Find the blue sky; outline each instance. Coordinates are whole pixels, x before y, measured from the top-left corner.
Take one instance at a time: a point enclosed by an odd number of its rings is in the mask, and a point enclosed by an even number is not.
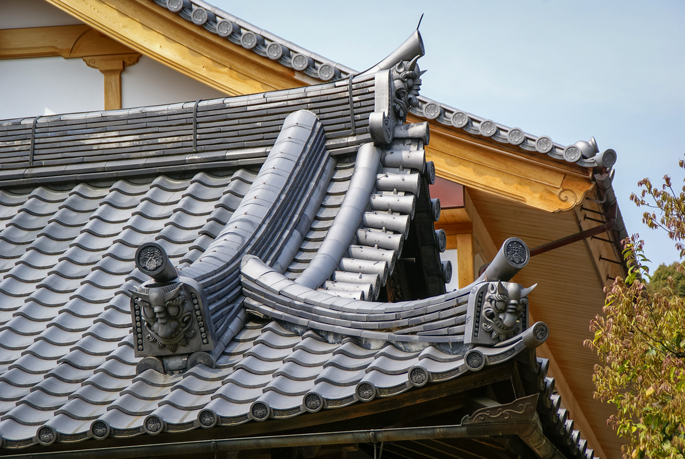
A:
[[[676,165],[685,152],[685,70],[685,2],[672,0],[648,1],[464,1],[363,1],[329,2],[308,0],[241,2],[209,0],[213,4],[257,26],[319,54],[357,70],[364,70],[386,56],[413,31],[421,14],[425,13],[421,28],[427,55],[421,59],[421,68],[429,70],[423,77],[422,95],[535,135],[547,135],[563,145],[595,136],[601,151],[612,147],[618,154],[614,186],[629,233],[639,233],[646,241],[648,255],[655,264],[677,260],[677,253],[666,236],[648,229],[641,223],[642,209],[637,209],[627,197],[637,190],[637,182],[645,176],[660,184],[663,174],[671,174],[680,185],[683,175]]]

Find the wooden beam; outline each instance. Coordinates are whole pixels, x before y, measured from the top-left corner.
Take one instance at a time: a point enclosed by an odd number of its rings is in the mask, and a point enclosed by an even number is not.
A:
[[[466,286],[473,282],[475,280],[474,273],[474,263],[473,240],[472,234],[458,234],[454,237],[456,238],[457,254],[457,263],[458,285],[459,288]]]
[[[148,0],[46,0],[50,3],[112,38],[142,54],[150,57],[181,73],[229,95],[251,94],[320,83],[301,72],[296,71],[235,44],[192,23]]]
[[[126,54],[133,53],[133,50],[85,25],[77,25],[8,29],[0,29],[0,59],[6,59],[29,58],[59,56],[66,58],[82,58],[88,56],[95,56],[117,54]]]
[[[464,189],[464,193],[465,209],[473,225],[473,234],[478,246],[482,249],[481,255],[486,262],[489,262],[493,260],[498,251],[498,247],[494,243],[487,228],[480,216],[473,202],[468,193],[468,189]]]

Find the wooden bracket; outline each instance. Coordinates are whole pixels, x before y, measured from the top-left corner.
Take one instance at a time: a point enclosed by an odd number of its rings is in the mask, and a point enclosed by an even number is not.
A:
[[[106,55],[100,56],[87,56],[83,57],[84,62],[90,67],[98,69],[104,76],[104,100],[105,110],[121,109],[122,105],[121,74],[125,67],[131,66],[137,63],[141,55],[137,53],[131,53],[129,54]]]

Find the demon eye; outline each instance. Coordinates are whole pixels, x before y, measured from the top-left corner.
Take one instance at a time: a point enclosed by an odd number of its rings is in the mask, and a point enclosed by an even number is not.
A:
[[[157,320],[157,318],[154,312],[154,309],[151,304],[146,302],[143,306],[143,312],[146,318],[147,319],[153,322]]]

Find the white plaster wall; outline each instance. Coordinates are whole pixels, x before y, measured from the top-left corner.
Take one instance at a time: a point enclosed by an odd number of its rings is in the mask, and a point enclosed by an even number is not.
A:
[[[452,275],[451,282],[445,285],[447,292],[458,289],[459,288],[458,281],[458,276],[457,253],[457,249],[449,249],[444,252],[440,254],[441,261],[451,261],[452,265]]]
[[[42,0],[0,0],[0,29],[24,28],[29,27],[39,27],[65,25],[82,24],[82,22],[59,9],[49,4]]]
[[[81,59],[65,59],[61,57],[45,57],[22,59],[0,60],[0,119],[5,119],[62,113],[104,110],[104,76],[96,69],[89,68]]]
[[[225,97],[223,93],[167,67],[148,57],[142,56],[136,65],[126,68],[122,75],[122,108],[128,108],[151,105],[168,104],[178,102],[193,101],[199,99],[209,99]]]

